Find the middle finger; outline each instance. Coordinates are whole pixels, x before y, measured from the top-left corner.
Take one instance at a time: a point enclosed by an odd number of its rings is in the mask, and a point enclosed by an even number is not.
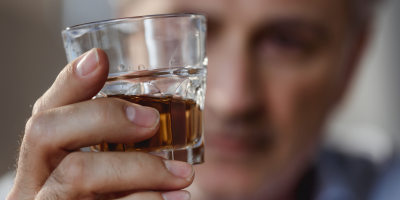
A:
[[[151,154],[139,152],[106,152],[102,153],[84,152],[74,152],[66,157],[52,174],[38,195],[38,199],[46,199],[49,195],[58,196],[62,199],[77,199],[83,196],[93,198],[100,194],[109,194],[127,191],[150,190],[176,190],[188,187],[193,180],[194,171],[192,166],[186,162],[165,160],[160,157]]]
[[[24,182],[17,182],[23,185],[20,187],[31,188],[35,191],[41,187],[52,172],[58,165],[70,152],[80,148],[92,145],[101,144],[102,142],[119,143],[137,142],[148,138],[155,134],[158,129],[159,123],[159,114],[155,109],[137,105],[122,100],[109,98],[103,98],[52,109],[40,112],[31,117],[28,121],[23,142],[21,149],[20,160],[18,167],[18,177],[24,177]]]

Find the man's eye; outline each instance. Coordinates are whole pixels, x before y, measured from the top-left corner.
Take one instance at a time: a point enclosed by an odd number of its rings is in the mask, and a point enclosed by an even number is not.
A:
[[[253,41],[254,41],[253,46],[258,58],[263,61],[286,61],[304,59],[312,55],[327,41],[326,32],[322,26],[301,22],[295,21],[283,21],[267,26],[256,34]]]
[[[261,39],[260,44],[259,42],[258,50],[262,57],[272,58],[281,56],[286,57],[286,59],[299,57],[307,54],[311,50],[313,46],[313,42],[308,39],[297,36],[293,34],[275,33],[274,34],[270,34]]]
[[[303,42],[298,39],[287,35],[282,34],[280,35],[275,35],[269,38],[269,42],[267,39],[267,44],[270,43],[270,45],[274,45],[278,48],[301,48],[305,47],[305,43],[304,45]]]

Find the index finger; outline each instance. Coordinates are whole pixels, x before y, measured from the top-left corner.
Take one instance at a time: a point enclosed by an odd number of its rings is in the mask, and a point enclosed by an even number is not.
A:
[[[53,84],[35,103],[32,113],[35,114],[44,110],[63,106],[91,99],[94,96],[100,91],[107,79],[109,64],[107,56],[103,50],[95,48],[82,55],[67,65],[60,73]]]

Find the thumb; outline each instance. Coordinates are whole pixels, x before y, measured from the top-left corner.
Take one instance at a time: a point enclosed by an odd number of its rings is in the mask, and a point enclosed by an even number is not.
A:
[[[67,65],[60,73],[53,84],[44,95],[37,100],[33,109],[33,114],[45,110],[71,104],[90,99],[98,93],[104,85],[107,79],[109,64],[106,53],[100,49],[94,48],[79,57]]]

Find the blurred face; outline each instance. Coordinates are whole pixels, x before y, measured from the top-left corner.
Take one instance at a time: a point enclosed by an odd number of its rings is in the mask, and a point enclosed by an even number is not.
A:
[[[346,57],[352,57],[354,44],[349,42],[350,38],[348,2],[344,0],[206,0],[199,1],[191,0],[144,1],[124,10],[122,15],[127,16],[160,13],[193,12],[206,14],[208,18],[208,34],[207,52],[209,60],[205,113],[205,164],[197,166],[195,186],[199,188],[198,192],[220,197],[225,196],[276,195],[282,190],[287,190],[294,186],[309,163],[320,136],[319,131],[326,115],[340,95],[351,70],[352,61]]]

